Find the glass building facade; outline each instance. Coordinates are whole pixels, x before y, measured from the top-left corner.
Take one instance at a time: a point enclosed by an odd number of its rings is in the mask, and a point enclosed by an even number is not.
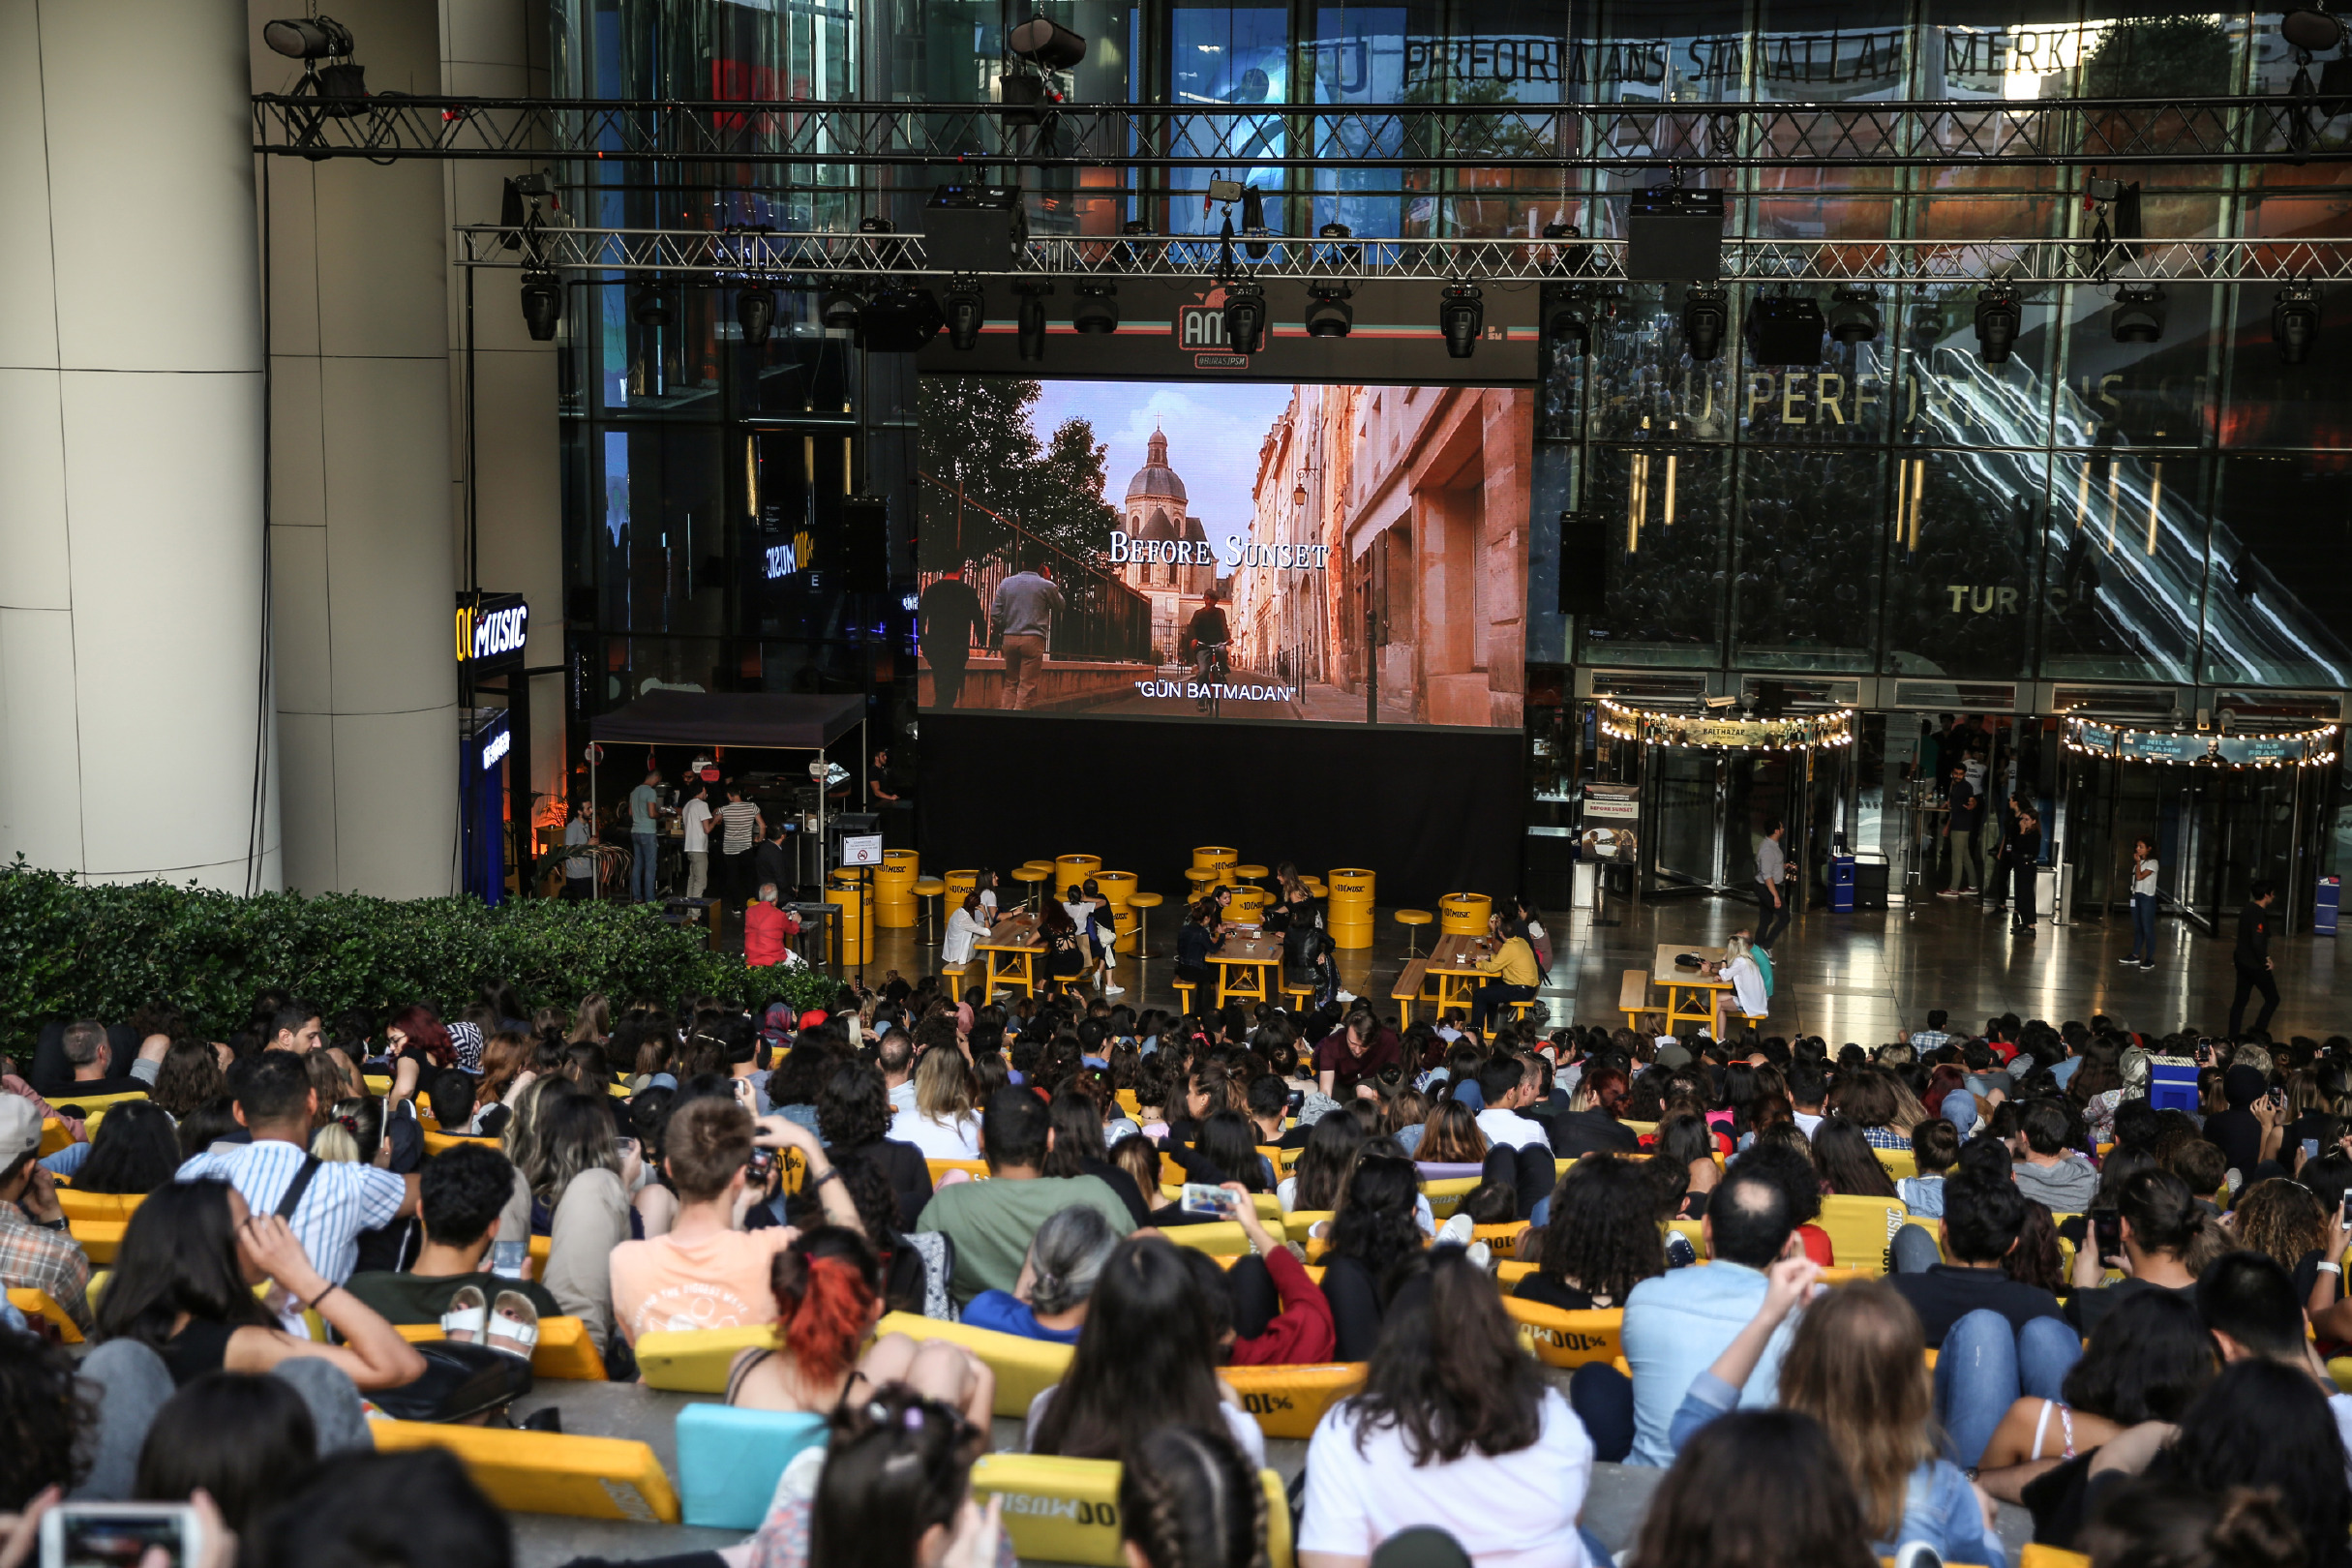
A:
[[[1565,831],[1579,778],[1631,776],[1590,723],[1595,693],[1741,694],[1767,680],[1876,710],[1822,824],[1891,854],[1918,719],[1976,707],[2008,717],[2009,750],[2073,829],[2127,818],[2125,798],[2186,769],[2142,769],[2122,782],[2065,777],[2044,717],[2084,703],[2183,721],[2220,709],[2327,714],[2352,678],[2352,289],[2324,293],[2320,347],[2287,367],[2271,342],[2272,285],[2162,283],[2162,334],[2152,344],[2116,341],[2113,284],[2031,286],[2009,362],[1985,365],[1973,327],[1976,283],[1879,284],[1880,336],[1798,368],[1754,363],[1738,329],[1755,297],[1784,288],[1829,303],[1831,286],[1802,278],[1731,288],[1733,329],[1719,357],[1694,363],[1679,326],[1683,286],[1625,285],[1599,298],[1588,351],[1549,356],[1542,375],[1527,641],[1532,822]],[[1341,221],[1360,235],[1529,236],[1554,221],[1615,237],[1640,172],[1381,169],[1378,122],[1320,120],[1300,105],[1460,105],[1471,146],[1540,155],[1555,134],[1593,136],[1600,120],[1513,117],[1510,107],[1586,103],[1834,103],[2283,96],[2297,79],[2352,92],[2342,50],[2299,62],[2271,12],[2210,11],[2145,0],[1415,0],[1402,4],[1206,4],[1178,0],[557,0],[550,10],[558,94],[578,97],[972,103],[996,98],[1008,28],[1041,14],[1088,37],[1088,57],[1066,80],[1074,101],[1280,106],[1201,126],[1287,234]],[[912,726],[912,618],[903,598],[774,572],[777,553],[858,491],[887,498],[896,530],[912,513],[914,377],[905,356],[861,355],[796,295],[764,350],[740,342],[725,292],[615,278],[571,284],[562,384],[573,709],[581,717],[659,685],[862,693],[890,729]],[[2095,174],[2133,182],[2147,240],[2352,238],[2352,197],[2324,164],[1920,167],[1691,169],[1691,179],[1729,188],[1733,233],[1853,246],[2089,236]],[[873,216],[915,229],[934,172],[830,165],[660,166],[617,160],[558,166],[565,207],[594,226],[850,230]],[[1032,233],[1111,234],[1131,218],[1175,234],[1215,230],[1203,171],[1103,167],[1025,174]],[[1608,522],[1608,611],[1558,613],[1557,513]],[[2297,784],[2295,865],[2333,871],[2339,773]],[[1756,124],[1724,116],[1701,128],[1725,153],[1766,151]],[[2186,908],[2227,895],[2269,851],[2237,857]],[[2191,128],[2141,109],[2134,135],[2188,146]],[[1735,841],[1680,881],[1722,884],[1742,853]],[[2352,124],[2311,111],[2310,135],[2338,141]],[[1254,162],[1297,149],[1317,159],[1299,170]],[[1755,783],[1711,785],[1717,815]]]

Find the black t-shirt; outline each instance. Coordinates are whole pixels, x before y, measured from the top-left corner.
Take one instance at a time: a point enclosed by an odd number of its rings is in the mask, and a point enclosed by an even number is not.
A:
[[[1948,793],[1950,807],[1948,826],[1953,831],[1976,829],[1981,824],[1983,810],[1981,794],[1964,777],[1953,782]]]
[[[1989,1309],[2006,1317],[2013,1331],[2039,1317],[2063,1318],[2059,1303],[2051,1292],[2009,1279],[1998,1269],[1987,1270],[1939,1263],[1920,1273],[1888,1276],[1888,1282],[1909,1302],[1921,1319],[1929,1348],[1939,1348],[1952,1324],[1971,1312]]]
[[[1591,1310],[1594,1304],[1591,1293],[1565,1285],[1540,1273],[1531,1273],[1522,1279],[1513,1292],[1514,1297],[1561,1311],[1576,1312]]]
[[[2127,1278],[2115,1285],[2072,1292],[2066,1305],[2066,1314],[2075,1325],[2084,1338],[2090,1338],[2108,1312],[2132,1294],[2154,1290],[2166,1290],[2193,1304],[2194,1286],[2165,1287]]]
[[[2249,1109],[2231,1107],[2208,1116],[2203,1130],[2206,1140],[2220,1148],[2229,1165],[2236,1168],[2250,1181],[2252,1171],[2259,1161],[2262,1138],[2261,1125]]]
[[[143,1095],[149,1092],[149,1082],[126,1074],[79,1082],[71,1081],[51,1087],[36,1086],[36,1091],[54,1105],[69,1106],[75,1103],[77,1096],[96,1097],[135,1093]]]
[[[900,1230],[911,1232],[917,1228],[917,1220],[934,1192],[926,1161],[918,1145],[884,1138],[850,1151],[857,1157],[866,1160],[885,1175],[898,1206]]]
[[[1221,609],[1203,606],[1190,620],[1187,635],[1191,646],[1227,643],[1230,635],[1226,618]]]
[[[966,648],[974,642],[974,630],[985,624],[985,614],[974,589],[960,579],[940,578],[924,589],[920,601],[922,643],[929,648]]]
[[[1554,1154],[1562,1158],[1577,1158],[1593,1153],[1631,1153],[1639,1150],[1639,1133],[1597,1109],[1563,1113],[1558,1116],[1551,1128]]]

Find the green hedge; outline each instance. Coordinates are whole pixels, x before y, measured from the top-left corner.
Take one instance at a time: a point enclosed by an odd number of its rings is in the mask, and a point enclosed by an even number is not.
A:
[[[490,980],[509,980],[530,1005],[571,1007],[590,991],[673,1005],[682,996],[709,995],[754,1005],[787,999],[799,1007],[829,1005],[839,982],[806,970],[750,972],[737,955],[709,952],[703,928],[670,927],[648,906],[528,899],[490,908],[471,896],[397,901],[352,894],[242,896],[160,883],[86,885],[70,875],[30,868],[21,858],[0,872],[0,1053],[28,1054],[40,1026],[60,1016],[119,1020],[159,997],[176,1002],[207,1037],[218,1040],[242,1024],[255,991],[279,984],[333,1012],[355,1006],[381,1013],[417,1001],[462,1007]]]

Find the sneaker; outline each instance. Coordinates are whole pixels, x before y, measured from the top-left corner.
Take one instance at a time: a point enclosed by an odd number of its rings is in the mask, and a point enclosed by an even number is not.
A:
[[[1938,892],[1937,897],[1947,899],[1955,899],[1962,895],[1958,889],[1947,889]]]
[[[1468,1215],[1457,1213],[1439,1225],[1434,1238],[1434,1245],[1450,1245],[1467,1247],[1475,1240],[1474,1223]]]
[[[1352,993],[1342,988],[1336,992],[1334,1000],[1341,1006],[1344,1006],[1357,998]]]
[[[1895,1568],[1944,1568],[1943,1560],[1934,1547],[1926,1542],[1915,1540],[1902,1545],[1891,1560]]]
[[[2153,960],[2144,960],[2140,962],[2139,967],[2143,972],[2153,972],[2156,966],[2154,965]]]
[[[1485,1273],[1493,1273],[1493,1255],[1491,1247],[1483,1241],[1473,1241],[1465,1251],[1465,1260],[1474,1268]]]
[[[1101,994],[1105,997],[1113,997],[1126,994],[1126,988],[1105,982],[1101,987]]]
[[[2126,956],[2119,961],[2124,967],[2149,967],[2143,960],[2130,956]]]

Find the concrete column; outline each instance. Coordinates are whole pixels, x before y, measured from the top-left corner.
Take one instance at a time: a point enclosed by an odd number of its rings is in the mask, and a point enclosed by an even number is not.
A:
[[[532,609],[527,666],[560,668],[565,654],[557,343],[531,342],[520,312],[518,272],[483,269],[475,279],[474,322],[478,573],[485,590],[523,592]],[[442,90],[448,94],[492,97],[545,96],[549,90],[546,7],[524,0],[442,0]],[[564,684],[560,674],[535,678],[531,686],[530,786],[542,799],[561,795],[566,774]],[[492,223],[499,220],[503,179],[549,167],[539,162],[451,161],[442,166],[449,224]],[[453,549],[463,582],[465,497],[465,277],[452,264],[448,291],[452,424]],[[567,315],[581,307],[576,291],[566,299]]]
[[[287,885],[307,891],[352,890],[405,898],[453,890],[458,801],[450,493],[446,237],[441,173],[434,162],[307,161],[271,157],[261,189],[271,241],[272,505],[274,624]],[[370,91],[435,92],[440,81],[438,16],[434,0],[340,0],[333,13],[351,29]],[[250,90],[288,91],[300,70],[262,44],[262,23],[286,10],[284,0],[250,0]]]
[[[21,852],[32,863],[111,882],[156,877],[236,890],[279,886],[276,794],[261,669],[263,386],[245,15],[237,0],[0,0],[0,861]]]

